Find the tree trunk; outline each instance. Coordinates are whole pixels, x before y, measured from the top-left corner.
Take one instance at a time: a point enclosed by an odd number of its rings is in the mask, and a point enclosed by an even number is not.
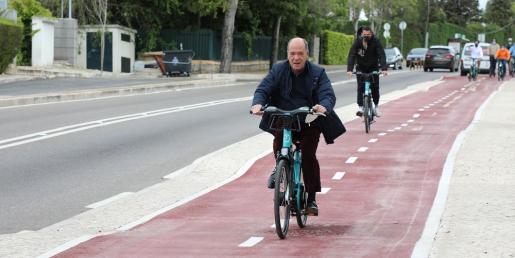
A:
[[[222,45],[221,56],[220,69],[220,73],[230,73],[231,71],[232,56],[233,50],[233,42],[234,22],[238,4],[238,0],[229,0],[229,10],[225,13],[224,26],[222,34]]]
[[[282,17],[283,16],[278,16],[276,20],[275,19],[274,29],[274,33],[272,36],[272,52],[270,58],[269,70],[270,69],[271,69],[274,63],[275,64],[276,63],[278,58],[279,42],[280,28]]]

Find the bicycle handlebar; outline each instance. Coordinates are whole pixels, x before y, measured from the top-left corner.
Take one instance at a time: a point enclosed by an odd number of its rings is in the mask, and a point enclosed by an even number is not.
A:
[[[278,112],[281,116],[282,115],[294,116],[298,114],[310,114],[320,116],[327,116],[323,113],[319,113],[314,111],[314,110],[307,107],[301,107],[294,110],[283,110],[278,108],[274,106],[268,106],[262,111],[265,113],[277,114]]]

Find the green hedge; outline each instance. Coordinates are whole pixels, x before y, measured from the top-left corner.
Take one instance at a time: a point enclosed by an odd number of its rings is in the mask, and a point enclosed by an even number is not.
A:
[[[10,21],[5,19],[0,19],[0,35],[2,35],[0,38],[0,74],[2,74],[7,68],[9,64],[11,64],[19,49],[23,35],[22,33],[23,29],[22,26],[17,25]]]
[[[321,63],[329,65],[346,64],[349,50],[353,42],[354,38],[353,36],[337,32],[325,30],[322,34],[322,41],[321,46],[322,54]]]

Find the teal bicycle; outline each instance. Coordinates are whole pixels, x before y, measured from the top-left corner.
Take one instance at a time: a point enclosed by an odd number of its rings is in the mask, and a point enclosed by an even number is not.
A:
[[[374,118],[376,115],[374,112],[373,107],[374,109],[372,98],[371,91],[370,87],[372,82],[374,79],[374,75],[377,75],[381,73],[377,71],[374,71],[370,73],[365,73],[358,71],[355,74],[359,77],[360,77],[363,82],[364,80],[364,88],[365,86],[363,97],[363,115],[366,133],[369,133],[371,124],[372,123],[374,122]]]
[[[325,116],[324,114],[316,113],[307,107],[303,107],[290,111],[282,110],[276,107],[270,106],[264,109],[264,113],[270,115],[271,122],[269,128],[274,131],[283,131],[283,139],[281,151],[276,154],[274,205],[274,210],[276,233],[280,239],[284,239],[287,234],[289,226],[290,215],[296,216],[298,226],[301,228],[305,227],[308,215],[305,210],[307,206],[307,193],[304,186],[301,162],[302,156],[300,148],[300,141],[292,139],[292,132],[300,132],[301,128],[301,124],[299,116],[305,114],[319,116]]]

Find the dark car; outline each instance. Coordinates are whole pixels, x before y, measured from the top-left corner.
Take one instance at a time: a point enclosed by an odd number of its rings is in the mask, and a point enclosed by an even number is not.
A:
[[[456,51],[453,47],[449,46],[431,46],[426,54],[425,58],[424,67],[424,71],[432,71],[436,68],[443,69],[447,69],[451,72],[458,71],[459,65],[459,55],[457,55]]]
[[[409,67],[413,65],[411,64],[416,62],[422,64],[423,64],[426,54],[428,50],[427,48],[414,48],[412,49],[411,49],[406,58],[406,67]]]
[[[397,47],[393,47],[395,48],[386,48],[384,49],[386,57],[386,62],[388,67],[390,67],[394,69],[398,69],[396,68],[402,69],[403,61],[403,57],[400,51]]]

